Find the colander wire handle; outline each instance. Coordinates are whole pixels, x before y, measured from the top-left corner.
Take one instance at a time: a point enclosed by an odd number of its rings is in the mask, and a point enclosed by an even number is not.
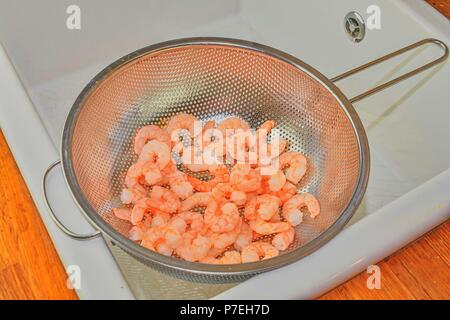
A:
[[[352,103],[362,100],[364,98],[374,94],[398,83],[430,68],[446,60],[449,54],[449,50],[446,44],[437,39],[431,38],[427,38],[407,46],[394,52],[388,54],[365,64],[334,77],[329,80],[333,82],[336,82],[382,62],[424,45],[429,44],[436,44],[444,50],[444,54],[438,58],[424,65],[402,75],[394,79],[377,86],[362,93],[348,100]]]
[[[58,227],[62,231],[67,235],[72,238],[78,240],[89,240],[98,237],[101,233],[100,231],[96,231],[92,233],[86,234],[80,234],[72,231],[63,224],[56,215],[49,202],[47,191],[47,179],[50,172],[59,165],[61,164],[60,159],[50,165],[46,170],[43,176],[42,183],[42,189],[46,206],[47,206],[51,218]]]

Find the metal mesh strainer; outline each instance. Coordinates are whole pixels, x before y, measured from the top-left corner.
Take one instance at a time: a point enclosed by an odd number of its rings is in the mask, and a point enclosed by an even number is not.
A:
[[[362,198],[367,184],[369,169],[369,152],[364,129],[351,103],[392,84],[387,83],[349,101],[331,81],[314,69],[301,61],[275,49],[245,41],[216,38],[195,38],[172,41],[141,49],[113,63],[94,78],[79,95],[67,119],[62,140],[62,163],[67,182],[75,199],[92,224],[127,252],[146,264],[185,278],[207,281],[236,281],[257,273],[279,267],[297,260],[317,249],[339,232],[354,213]],[[110,209],[119,205],[118,198],[127,168],[136,160],[132,150],[132,141],[137,128],[150,123],[164,126],[168,118],[180,112],[192,113],[201,120],[220,119],[232,115],[240,116],[255,127],[268,119],[275,119],[282,136],[290,141],[290,149],[304,153],[309,161],[307,176],[302,180],[300,190],[314,193],[321,203],[321,215],[313,220],[306,217],[304,222],[296,228],[297,239],[290,249],[273,259],[240,265],[210,265],[188,262],[158,254],[142,247],[127,239],[130,225],[114,217]],[[341,78],[362,70],[379,60],[345,74]],[[444,45],[436,40],[423,40]],[[71,233],[80,239],[86,236]],[[55,217],[56,223],[67,230]]]

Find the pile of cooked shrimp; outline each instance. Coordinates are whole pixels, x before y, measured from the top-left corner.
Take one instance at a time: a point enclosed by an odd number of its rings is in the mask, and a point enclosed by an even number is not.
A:
[[[320,205],[312,194],[298,192],[298,187],[307,170],[307,159],[299,152],[285,151],[288,142],[282,139],[276,149],[267,139],[270,131],[276,126],[274,120],[268,120],[254,131],[262,134],[263,139],[258,140],[258,145],[273,151],[265,160],[261,157],[252,162],[239,161],[238,151],[243,151],[244,158],[249,158],[250,148],[248,141],[239,144],[235,139],[230,152],[223,142],[232,139],[237,132],[250,130],[249,123],[237,117],[229,117],[218,123],[211,120],[200,126],[200,132],[196,132],[194,125],[199,122],[195,116],[188,114],[178,114],[169,119],[166,128],[153,125],[144,126],[138,130],[134,140],[134,150],[138,160],[129,167],[125,179],[125,186],[120,197],[123,207],[112,209],[115,217],[131,222],[130,239],[149,249],[165,255],[202,263],[231,264],[253,262],[274,257],[291,245],[296,237],[294,227],[302,223],[304,212],[308,212],[313,219],[320,214]],[[176,161],[174,155],[183,157],[205,153],[215,149],[214,156],[217,162]],[[204,143],[201,149],[195,148],[181,131]],[[276,162],[278,166],[273,170],[264,170],[266,166]]]

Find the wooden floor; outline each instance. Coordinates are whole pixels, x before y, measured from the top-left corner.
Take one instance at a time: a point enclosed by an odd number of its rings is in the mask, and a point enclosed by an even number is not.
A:
[[[32,200],[3,136],[0,131],[0,299],[77,299],[76,293],[66,287],[66,274],[52,243]],[[368,275],[364,272],[322,296],[321,299],[450,299],[450,220],[425,236],[378,264],[381,269],[381,289],[369,290],[366,285]],[[427,0],[445,15],[450,18],[450,0]]]

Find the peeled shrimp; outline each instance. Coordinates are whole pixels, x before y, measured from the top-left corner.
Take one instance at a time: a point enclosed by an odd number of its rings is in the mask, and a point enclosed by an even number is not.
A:
[[[124,204],[129,204],[133,203],[133,204],[140,200],[142,198],[147,196],[147,191],[143,186],[139,184],[136,184],[130,188],[124,188],[121,193],[120,198],[121,202]]]
[[[255,220],[250,220],[249,223],[250,227],[255,231],[260,234],[264,235],[278,233],[286,231],[291,227],[289,223],[285,222],[271,222],[265,221],[261,219],[257,219]]]
[[[266,242],[254,242],[243,248],[241,254],[242,262],[244,263],[251,262],[255,262],[260,260],[264,260],[275,257],[279,255],[279,251],[272,245]]]
[[[236,204],[230,202],[220,205],[215,201],[211,201],[205,210],[204,217],[204,221],[213,232],[228,232],[234,229],[240,220],[240,215]]]
[[[189,182],[186,174],[180,171],[175,171],[174,173],[170,175],[168,179],[170,188],[179,198],[183,200],[193,195],[194,191],[194,190],[190,182]]]
[[[220,130],[221,131],[224,138],[228,137],[234,134],[236,130],[240,129],[245,131],[250,129],[250,128],[249,124],[245,121],[237,117],[231,117],[222,121],[218,126],[218,130]]]
[[[305,206],[309,211],[311,218],[314,218],[320,214],[320,207],[319,203],[316,198],[312,195],[308,193],[299,194],[294,196],[290,199],[283,205],[282,214],[285,219],[292,225],[295,226],[301,223],[303,219],[303,213],[299,210]]]
[[[189,226],[192,231],[197,232],[201,232],[204,228],[204,220],[203,215],[197,212],[188,211],[184,211],[177,215],[178,218],[183,219],[187,226]]]
[[[226,251],[221,258],[216,258],[211,256],[207,257],[200,261],[200,262],[204,263],[215,264],[238,264],[242,262],[240,252],[232,250],[233,251]]]
[[[268,189],[273,192],[277,192],[281,190],[285,184],[286,182],[286,177],[284,173],[280,170],[277,170],[276,173],[270,176],[267,181]]]
[[[241,230],[242,220],[240,217],[238,222],[234,229],[228,232],[221,232],[219,233],[213,232],[210,228],[205,235],[211,240],[212,247],[208,255],[216,257],[221,254],[230,246],[234,244],[238,237]]]
[[[243,248],[248,245],[253,241],[253,231],[250,227],[246,222],[242,222],[241,228],[239,233],[234,243],[234,247],[239,251],[242,251]]]
[[[131,217],[131,209],[125,208],[113,208],[112,210],[115,216],[120,219],[123,220],[130,221]]]
[[[135,186],[140,184],[144,182],[144,178],[143,167],[145,163],[146,162],[138,162],[136,163],[131,165],[128,169],[125,178],[125,183],[128,189],[132,189]]]
[[[250,220],[261,219],[267,221],[271,219],[275,214],[277,214],[281,205],[281,200],[277,197],[272,195],[264,194],[257,197],[248,202],[244,210],[244,215],[246,219]]]
[[[180,208],[181,203],[177,195],[172,191],[163,187],[158,186],[154,186],[150,194],[149,202],[150,206],[156,209],[170,213],[176,213]]]
[[[144,145],[138,159],[138,162],[147,162],[161,170],[168,165],[171,160],[171,156],[170,149],[166,144],[157,140],[151,140]]]
[[[145,144],[149,141],[153,140],[157,140],[166,144],[170,147],[171,145],[171,138],[167,131],[155,125],[146,125],[148,126],[141,127],[138,131],[135,137],[134,142],[134,152],[138,155],[140,154]]]
[[[251,168],[251,166],[247,164],[237,164],[232,168],[230,175],[230,182],[235,185],[238,190],[245,192],[251,192],[256,191],[260,188],[262,179],[260,174],[259,174],[258,170]]]
[[[133,225],[135,225],[143,220],[145,213],[151,213],[154,211],[154,207],[152,206],[152,202],[150,198],[146,197],[141,199],[134,205],[134,206],[131,212],[130,221]]]
[[[198,124],[198,120],[195,116],[185,113],[181,113],[170,118],[167,125],[166,129],[170,136],[172,140],[177,141],[179,140],[178,136],[181,132],[181,130],[186,130],[189,134],[192,139],[195,135],[195,126],[197,122]]]
[[[163,211],[157,210],[156,209],[154,213],[153,211],[153,215],[151,221],[151,227],[155,228],[159,228],[165,226],[170,220],[172,216],[168,213]]]
[[[290,151],[292,152],[287,152],[280,155],[279,159],[281,168],[288,166],[285,172],[286,179],[293,183],[293,184],[297,184],[302,178],[305,175],[307,167],[307,161],[304,155],[298,152]]]
[[[237,190],[234,186],[228,183],[219,183],[211,191],[212,195],[218,203],[228,202],[229,201],[234,202],[238,206],[243,206],[247,200],[247,196],[245,192]]]
[[[286,250],[293,241],[295,237],[295,232],[294,228],[291,227],[286,231],[276,234],[272,240],[272,245],[276,248],[281,251]]]
[[[195,236],[190,233],[186,233],[184,236],[184,241],[182,245],[176,248],[176,253],[182,258],[188,261],[200,261],[206,257],[212,245],[211,240],[208,238],[201,235],[197,235]]]
[[[180,211],[187,211],[200,207],[207,207],[210,202],[213,198],[210,192],[197,192],[199,193],[195,193],[191,196],[184,200],[181,204]]]
[[[203,192],[208,192],[212,190],[216,185],[220,183],[227,182],[230,176],[227,167],[223,165],[219,165],[212,168],[212,166],[209,170],[214,177],[208,181],[204,181],[192,176],[187,176],[188,180],[196,191]]]

